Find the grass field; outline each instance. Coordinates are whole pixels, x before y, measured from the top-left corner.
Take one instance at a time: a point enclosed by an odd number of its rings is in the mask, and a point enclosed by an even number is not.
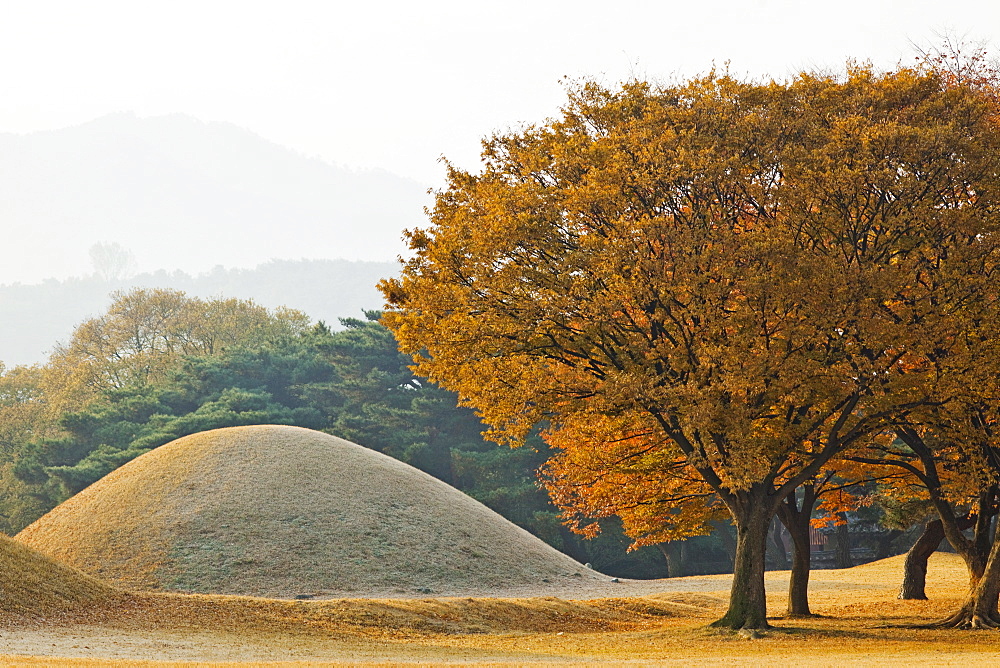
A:
[[[550,665],[627,664],[635,665],[946,666],[1000,666],[1000,632],[985,631],[926,630],[904,627],[940,617],[958,603],[965,585],[965,568],[955,555],[939,554],[932,558],[928,580],[929,601],[899,601],[894,597],[900,576],[901,557],[846,570],[813,572],[811,602],[819,617],[808,619],[772,619],[775,629],[755,639],[705,628],[724,609],[728,576],[695,577],[661,581],[663,592],[649,596],[576,600],[554,598],[500,599],[481,598],[295,601],[219,596],[147,594],[116,600],[82,615],[7,624],[0,632],[0,665],[159,666],[182,663],[309,665]],[[784,609],[787,572],[768,573],[769,606],[776,615]]]
[[[289,427],[259,426],[214,431],[173,442],[133,461],[55,510],[14,539],[0,539],[0,666],[324,665],[574,665],[1000,666],[1000,631],[919,630],[915,625],[941,618],[958,605],[967,585],[965,567],[956,555],[935,554],[928,573],[928,601],[897,601],[902,556],[850,569],[813,571],[809,587],[814,619],[783,619],[788,572],[767,574],[773,629],[759,638],[707,628],[726,608],[731,575],[620,582],[585,568],[451,488],[403,464],[327,435]],[[243,550],[245,558],[217,562],[219,544]],[[188,587],[172,586],[164,574],[185,576]],[[250,593],[258,597],[222,595],[218,592]]]

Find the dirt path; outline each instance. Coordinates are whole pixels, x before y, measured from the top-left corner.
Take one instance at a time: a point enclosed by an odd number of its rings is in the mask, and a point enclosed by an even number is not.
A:
[[[153,660],[152,666],[175,662],[246,663],[274,662],[321,663],[339,662],[349,664],[386,662],[427,663],[509,662],[516,663],[545,659],[543,655],[530,652],[485,651],[478,649],[375,640],[303,637],[291,634],[251,637],[213,631],[143,630],[111,630],[105,627],[81,625],[68,628],[26,629],[0,632],[0,641],[6,653],[0,656],[2,665],[37,664],[39,660],[72,657],[76,659],[99,659],[103,661],[118,661],[131,665],[134,660]]]

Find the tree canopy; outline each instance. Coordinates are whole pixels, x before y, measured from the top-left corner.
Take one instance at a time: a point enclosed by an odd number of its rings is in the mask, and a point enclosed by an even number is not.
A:
[[[449,167],[447,186],[438,193],[428,229],[408,232],[413,255],[400,276],[380,285],[392,308],[383,318],[422,373],[477,409],[496,441],[517,445],[541,421],[557,451],[552,485],[610,493],[592,480],[600,466],[620,498],[639,500],[654,483],[692,507],[718,500],[737,525],[737,558],[729,610],[719,624],[736,628],[767,626],[762,572],[767,526],[782,501],[837,456],[920,407],[959,393],[969,370],[983,361],[966,334],[995,315],[999,139],[994,102],[978,88],[946,82],[936,72],[903,69],[882,74],[856,66],[842,76],[803,73],[787,83],[752,83],[714,74],[662,88],[637,81],[613,90],[589,82],[573,89],[558,119],[485,141],[484,169],[476,174]],[[661,504],[657,520],[682,532],[699,530],[678,504]],[[571,514],[586,495],[567,493],[560,498]]]

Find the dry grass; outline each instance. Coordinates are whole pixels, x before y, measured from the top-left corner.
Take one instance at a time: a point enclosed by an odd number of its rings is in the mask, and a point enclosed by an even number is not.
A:
[[[139,457],[56,508],[16,536],[18,540],[94,576],[133,590],[236,594],[281,598],[363,596],[521,595],[588,587],[610,580],[585,568],[455,489],[401,462],[329,435],[296,427],[257,426],[222,429],[182,438]]]
[[[112,587],[77,570],[57,562],[1,534],[0,535],[0,624],[22,623],[26,621],[37,621],[76,618],[116,604],[128,597]]]
[[[459,493],[397,463],[328,436],[291,428],[245,428],[186,438],[140,459],[71,501],[21,537],[143,586],[233,587],[292,595],[307,587],[314,593],[353,591],[358,597],[301,601],[253,597],[165,593],[126,593],[9,540],[0,540],[0,665],[86,666],[239,665],[444,665],[787,665],[1000,666],[1000,633],[985,631],[921,630],[911,625],[942,617],[959,603],[967,585],[965,567],[956,555],[935,554],[928,575],[929,602],[896,600],[903,557],[840,571],[813,571],[810,601],[819,618],[783,619],[788,572],[769,572],[767,579],[774,629],[757,640],[706,628],[725,608],[731,576],[710,576],[614,584],[562,557],[554,559],[531,537],[500,522]],[[413,598],[418,581],[468,596]],[[497,591],[534,592],[534,598],[497,598]],[[247,558],[239,564],[230,557],[238,547]],[[315,580],[332,572],[336,582]]]
[[[955,555],[939,554],[931,559],[928,590],[932,601],[897,601],[894,594],[900,577],[901,557],[842,571],[814,571],[812,607],[823,616],[806,620],[773,618],[775,630],[756,640],[706,629],[707,622],[719,615],[726,601],[727,575],[658,581],[662,594],[581,601],[550,598],[516,599],[479,598],[294,601],[225,596],[142,594],[104,606],[100,622],[28,623],[0,632],[7,656],[0,655],[2,665],[168,665],[182,661],[210,661],[217,666],[280,661],[284,665],[397,665],[401,664],[574,665],[606,664],[719,666],[724,665],[788,665],[831,666],[858,665],[984,666],[1000,664],[1000,634],[986,631],[922,630],[901,626],[936,618],[958,603],[965,586],[965,568]],[[783,588],[788,573],[768,573],[772,610],[777,613],[784,608]],[[137,659],[155,659],[164,663],[140,663]]]

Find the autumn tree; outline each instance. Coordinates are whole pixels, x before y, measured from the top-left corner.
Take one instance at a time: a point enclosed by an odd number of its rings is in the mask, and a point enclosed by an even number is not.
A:
[[[0,454],[10,453],[20,442],[34,434],[44,434],[49,427],[50,421],[42,387],[42,370],[38,367],[16,367],[10,370],[0,362]]]
[[[413,254],[400,277],[380,284],[392,309],[384,318],[421,374],[456,392],[485,419],[489,438],[516,446],[542,420],[559,449],[605,452],[608,460],[659,468],[659,478],[679,469],[711,490],[731,514],[737,529],[737,549],[729,609],[717,625],[734,628],[767,627],[763,573],[767,529],[779,505],[839,453],[930,400],[933,386],[961,364],[942,364],[963,352],[955,343],[966,321],[951,306],[976,310],[985,267],[995,259],[995,178],[998,141],[989,103],[973,89],[943,86],[938,76],[904,69],[884,75],[856,67],[841,78],[804,74],[789,83],[754,84],[714,75],[663,88],[635,82],[613,91],[590,83],[574,89],[559,119],[485,141],[484,168],[478,175],[450,167],[447,187],[438,193],[429,228],[408,233]],[[634,497],[638,491],[624,475],[617,494]],[[635,446],[616,455],[624,436]]]
[[[54,436],[59,432],[56,412],[46,398],[43,385],[43,370],[38,366],[7,368],[0,362],[0,530],[13,533],[12,529],[28,523],[49,509],[14,473],[15,459],[20,448],[29,440]]]
[[[112,293],[112,302],[105,314],[88,320],[77,326],[68,343],[56,346],[49,365],[54,371],[63,373],[67,383],[98,391],[121,389],[128,386],[140,386],[149,381],[160,378],[185,355],[214,355],[233,347],[258,346],[282,337],[294,336],[309,327],[309,318],[301,312],[282,308],[273,311],[248,300],[229,298],[203,300],[174,289],[136,289]]]
[[[855,510],[864,501],[863,494],[864,486],[876,481],[883,482],[900,477],[889,472],[869,470],[839,459],[825,465],[818,474],[787,496],[777,506],[777,515],[792,539],[792,561],[790,571],[786,615],[790,617],[807,617],[812,615],[808,600],[808,586],[811,569],[810,529],[817,525],[845,522],[844,511]]]
[[[882,525],[898,535],[911,528],[919,527],[920,531],[916,539],[906,553],[903,564],[902,580],[898,596],[901,600],[926,600],[926,580],[929,559],[945,539],[944,527],[929,498],[925,481],[909,472],[907,468],[896,466],[893,460],[900,454],[909,466],[915,458],[914,453],[900,442],[894,447],[886,448],[884,443],[878,443],[854,454],[867,462],[874,462],[882,468],[895,468],[901,475],[890,484],[878,485],[870,497],[872,506],[877,508]],[[960,499],[954,498],[958,531],[965,532],[977,525],[977,516],[973,509],[975,493]],[[937,470],[947,478],[955,475],[963,475],[946,466]],[[887,437],[890,443],[896,439],[891,432]],[[975,471],[972,480],[979,478],[981,472]]]
[[[543,467],[543,481],[555,504],[564,510],[567,521],[575,531],[589,537],[596,536],[600,529],[599,518],[615,516],[621,519],[626,534],[634,539],[634,546],[655,545],[711,533],[714,529],[713,521],[726,518],[725,508],[713,491],[699,476],[692,475],[685,463],[674,458],[663,461],[664,449],[647,440],[652,435],[622,432],[628,425],[604,416],[594,416],[592,420],[576,429],[560,429],[547,432],[544,437],[557,453]],[[574,448],[577,442],[592,444],[603,441],[602,448]]]
[[[920,279],[936,285],[937,291],[952,298],[939,300],[939,308],[949,308],[964,324],[951,341],[953,348],[971,352],[950,359],[936,351],[929,358],[950,368],[950,381],[937,385],[935,399],[907,417],[895,421],[892,430],[877,436],[868,454],[854,458],[860,462],[895,465],[912,477],[938,515],[938,520],[928,523],[921,537],[921,549],[907,557],[908,569],[900,596],[909,588],[922,588],[927,555],[943,535],[965,561],[970,577],[969,593],[960,609],[937,626],[981,628],[1000,628],[1000,536],[992,524],[1000,509],[1000,390],[995,363],[1000,353],[1000,293],[997,289],[998,269],[990,246],[996,233],[988,214],[967,206],[965,212],[984,217],[975,223],[982,228],[976,236],[968,236],[961,257],[942,255],[938,261],[940,267],[951,265],[950,270],[924,274]],[[1000,69],[981,44],[971,46],[946,35],[942,47],[924,50],[917,58],[920,70],[939,79],[943,91],[973,91],[987,106],[986,120],[995,126],[1000,120]],[[953,299],[963,291],[955,288],[956,272],[968,269],[971,275],[959,279],[976,288],[975,296],[967,300]],[[977,202],[991,196],[988,183],[965,182],[955,185],[972,194]]]
[[[997,607],[1000,594],[1000,539],[992,523],[1000,508],[1000,397],[994,393],[1000,387],[991,378],[994,372],[990,369],[976,386],[930,410],[918,413],[896,426],[892,433],[896,438],[877,441],[859,461],[897,467],[910,475],[937,513],[938,521],[929,524],[922,537],[929,550],[945,537],[965,562],[970,579],[968,596],[960,609],[937,625],[976,628],[1000,627],[1000,614]],[[917,576],[921,581],[926,567],[920,570],[918,565]]]

